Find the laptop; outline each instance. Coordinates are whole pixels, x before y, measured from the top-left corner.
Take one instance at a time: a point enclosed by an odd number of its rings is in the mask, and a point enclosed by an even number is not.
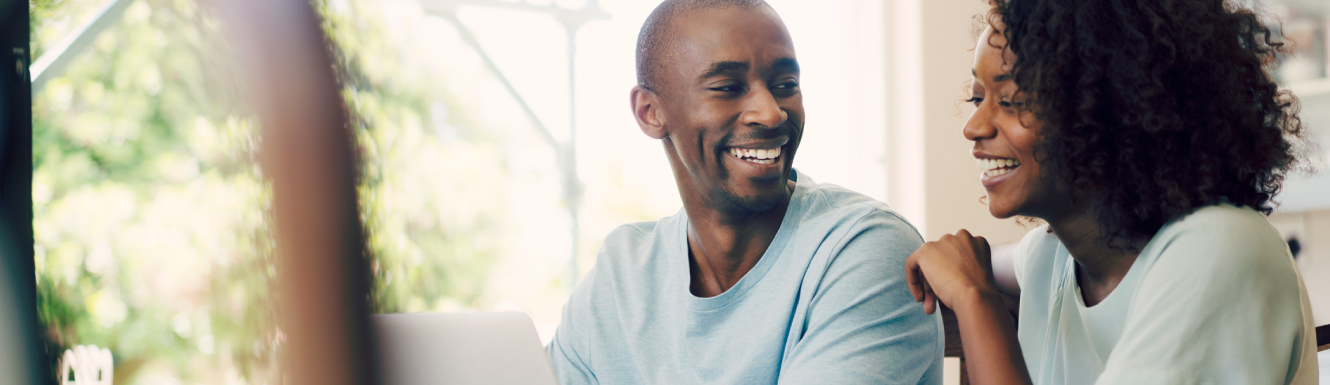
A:
[[[532,321],[524,312],[481,312],[477,313],[418,313],[373,315],[371,319],[379,340],[383,380],[388,385],[446,384],[467,385],[558,385],[545,351],[541,346]]]

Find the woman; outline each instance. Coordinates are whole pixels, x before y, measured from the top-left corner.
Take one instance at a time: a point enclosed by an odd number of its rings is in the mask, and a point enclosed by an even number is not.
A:
[[[1305,289],[1284,243],[1262,214],[1272,212],[1272,198],[1294,161],[1293,145],[1303,134],[1292,95],[1279,92],[1267,69],[1281,45],[1253,13],[1219,0],[997,0],[988,18],[989,26],[977,43],[971,101],[978,107],[962,129],[981,165],[990,213],[996,217],[1031,216],[1047,223],[1027,234],[1016,249],[1013,268],[1021,288],[1019,329],[1015,328],[995,287],[987,241],[963,231],[926,244],[907,260],[911,290],[930,314],[936,298],[955,311],[972,383],[1104,384],[1197,383],[1268,384],[1311,384],[1317,380],[1312,323]]]

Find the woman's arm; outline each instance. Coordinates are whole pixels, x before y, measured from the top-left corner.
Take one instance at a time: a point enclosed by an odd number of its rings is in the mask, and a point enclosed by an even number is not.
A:
[[[927,243],[906,260],[907,283],[916,301],[922,302],[926,312],[930,314],[936,309],[935,299],[950,307],[955,313],[962,340],[967,370],[973,384],[1031,384],[1030,378],[1021,353],[1015,330],[993,276],[989,246],[984,238],[971,236],[965,229],[954,235],[949,234],[936,241]]]
[[[1015,328],[1000,295],[996,290],[982,293],[976,290],[949,304],[955,313],[962,341],[966,367],[972,384],[1032,384],[1017,340]]]

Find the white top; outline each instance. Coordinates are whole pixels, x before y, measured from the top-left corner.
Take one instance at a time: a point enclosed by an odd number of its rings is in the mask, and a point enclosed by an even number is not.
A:
[[[1163,226],[1144,248],[1121,283],[1100,303],[1090,308],[1084,305],[1075,273],[1076,265],[1066,249],[1045,225],[1028,233],[1019,245],[1013,262],[1021,290],[1017,337],[1034,384],[1315,384],[1318,380],[1314,328],[1306,289],[1284,241],[1263,215],[1247,207],[1240,208],[1225,204],[1205,207]]]

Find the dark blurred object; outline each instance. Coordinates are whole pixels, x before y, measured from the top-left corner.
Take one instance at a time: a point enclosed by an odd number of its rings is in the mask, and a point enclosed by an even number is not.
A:
[[[29,18],[27,1],[0,0],[0,47],[6,60],[0,67],[0,384],[36,384],[53,382],[52,372],[43,369],[39,324],[36,312],[36,287],[34,271],[31,182],[32,174],[32,153],[31,94],[28,74],[29,52]]]
[[[959,375],[958,384],[963,385],[969,385],[968,374],[965,368],[965,358],[963,352],[963,348],[958,325],[954,312],[946,306],[939,304],[944,326],[944,357],[954,357],[959,359]]]
[[[1297,237],[1290,237],[1287,241],[1288,247],[1292,256],[1296,261],[1302,249],[1300,242]]]
[[[1320,351],[1330,350],[1330,325],[1324,325],[1316,327],[1316,338],[1318,347],[1317,350]]]
[[[302,0],[214,0],[246,76],[246,87],[261,124],[260,156],[263,173],[271,182],[278,265],[279,315],[281,329],[287,337],[284,377],[294,384],[367,384],[377,382],[374,348],[368,314],[369,270],[365,259],[363,230],[358,212],[351,133],[319,19],[309,3]]]

